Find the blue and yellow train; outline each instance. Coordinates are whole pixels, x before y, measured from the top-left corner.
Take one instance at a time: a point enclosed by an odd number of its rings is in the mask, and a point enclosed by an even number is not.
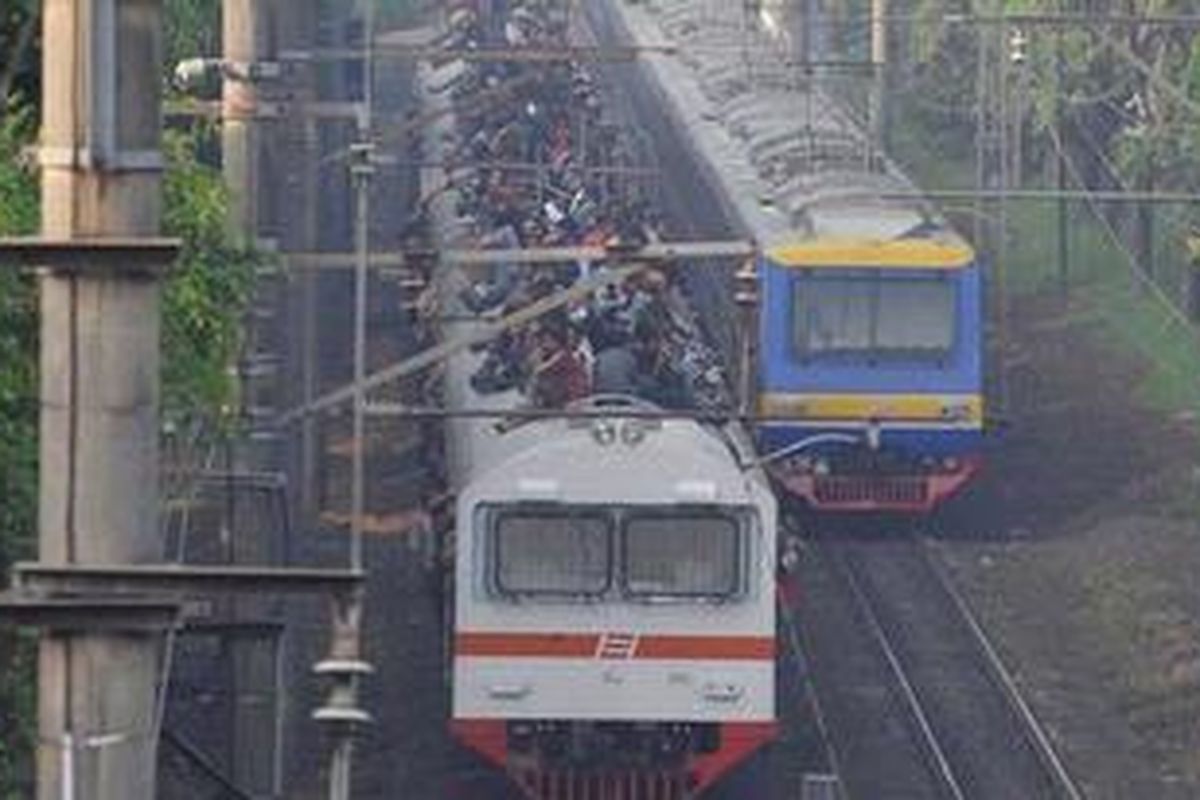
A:
[[[638,60],[636,79],[625,82],[628,94],[652,134],[669,177],[666,188],[677,228],[693,236],[716,233],[710,221],[720,218],[722,232],[754,239],[763,252],[758,265],[760,330],[756,370],[759,451],[781,486],[819,510],[928,512],[964,487],[981,468],[984,415],[982,274],[974,252],[816,80],[798,81],[789,63],[792,45],[780,30],[747,30],[740,3],[719,11],[708,4],[680,2],[670,12],[622,6],[605,21],[629,44],[650,46],[667,39],[682,53],[704,53],[703,58],[650,52]],[[729,347],[733,297],[727,272],[701,267],[689,271],[690,293],[711,337]]]
[[[979,469],[983,427],[981,273],[971,247],[946,228],[913,230],[890,239],[815,237],[770,249],[761,261],[759,375],[760,448],[772,462],[773,473],[781,485],[816,508],[837,511],[929,511],[964,486]]]

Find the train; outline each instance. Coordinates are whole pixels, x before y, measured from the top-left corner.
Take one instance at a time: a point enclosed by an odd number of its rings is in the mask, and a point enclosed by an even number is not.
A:
[[[461,348],[443,364],[438,385],[442,401],[451,414],[441,427],[445,476],[454,495],[448,645],[451,735],[491,766],[506,786],[488,791],[538,800],[581,798],[644,800],[765,797],[763,758],[780,730],[776,705],[778,506],[769,478],[759,464],[748,431],[735,421],[663,416],[659,407],[633,394],[590,394],[540,417],[527,392],[485,380],[490,348]],[[449,90],[478,74],[468,65],[425,69],[419,82],[424,112],[437,121],[423,132],[424,156],[434,163],[452,160],[467,124],[442,110],[473,111],[472,88],[452,103]],[[421,176],[431,231],[440,248],[470,247],[481,233],[461,187],[477,179],[470,168],[453,173],[459,189],[446,191],[447,170],[429,167]],[[444,343],[471,337],[495,318],[476,313],[478,277],[466,269],[446,266],[434,277],[444,320],[437,332]],[[534,115],[536,93],[516,104],[518,120]]]
[[[463,483],[457,502],[451,729],[458,739],[507,774],[529,799],[608,797],[624,800],[682,800],[703,795],[776,736],[775,499],[765,475],[745,471],[749,442],[736,443],[729,432],[691,421],[621,417],[629,398],[593,398],[568,410],[614,413],[577,420],[535,421],[500,435],[490,426],[464,421],[452,439],[452,474]],[[459,385],[462,402],[479,402],[468,386]]]
[[[769,460],[776,485],[811,509],[836,515],[864,512],[931,513],[970,484],[984,464],[984,271],[973,249],[927,202],[909,179],[875,147],[863,123],[797,70],[794,48],[780,19],[748,19],[745,4],[666,0],[642,4],[607,2],[586,4],[590,21],[606,43],[642,47],[637,64],[625,67],[620,80],[636,111],[658,133],[658,147],[672,180],[684,187],[674,205],[674,217],[692,217],[684,227],[695,231],[700,214],[757,243],[762,253],[757,265],[760,304],[755,371],[758,449]],[[693,301],[708,320],[709,335],[718,340],[735,312],[727,273],[699,268],[690,271]]]
[[[488,371],[506,334],[493,326],[515,293],[526,305],[546,296],[514,280],[522,264],[494,264],[486,278],[446,263],[435,279],[443,341],[474,340],[481,330],[501,337],[482,349],[458,347],[440,370],[440,397],[451,414],[442,426],[445,475],[454,499],[447,677],[451,695],[450,731],[527,799],[694,800],[770,796],[763,767],[781,723],[776,701],[781,555],[778,491],[819,511],[928,513],[962,489],[980,469],[984,410],[982,389],[982,269],[971,247],[920,198],[911,181],[873,149],[859,124],[816,88],[796,93],[794,81],[754,61],[761,74],[748,74],[743,4],[679,1],[586,3],[584,11],[602,42],[639,45],[645,49],[617,82],[666,158],[673,217],[707,205],[731,232],[754,243],[753,415],[657,414],[662,410],[634,392],[569,398],[559,414],[527,414],[536,403],[503,369]],[[451,64],[424,68],[422,158],[436,164],[421,173],[429,224],[437,247],[560,245],[620,233],[619,215],[595,211],[607,188],[571,164],[613,138],[597,116],[576,128],[563,106],[594,112],[596,94],[586,73],[554,80],[575,67]],[[454,4],[448,47],[558,42],[570,32],[552,19],[553,4],[517,5],[483,24],[475,3]],[[736,362],[730,271],[697,265],[682,272],[698,335]],[[594,264],[563,265],[554,272],[594,276]],[[560,330],[548,346],[567,347],[572,335]]]

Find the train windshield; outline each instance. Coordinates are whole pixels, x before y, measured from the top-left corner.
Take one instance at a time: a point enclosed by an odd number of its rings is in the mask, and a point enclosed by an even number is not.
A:
[[[747,518],[730,510],[682,507],[565,507],[493,510],[490,519],[490,585],[497,594],[513,597],[531,596],[594,597],[622,595],[632,599],[734,599],[743,592]]]
[[[735,595],[739,591],[740,538],[738,520],[729,516],[700,512],[681,514],[664,512],[653,514],[635,513],[627,519],[623,529],[623,581],[626,592],[634,596],[723,598]]]
[[[604,593],[609,587],[611,571],[611,521],[606,515],[580,510],[505,512],[498,515],[494,530],[494,583],[501,593],[517,595],[595,595]]]
[[[810,271],[795,279],[793,291],[793,339],[795,350],[802,360],[844,357],[874,361],[929,360],[943,361],[949,358],[954,344],[956,324],[956,283],[947,273],[920,274],[873,270],[850,273]]]

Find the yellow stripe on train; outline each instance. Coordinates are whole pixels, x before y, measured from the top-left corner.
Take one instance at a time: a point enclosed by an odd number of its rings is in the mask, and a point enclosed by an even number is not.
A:
[[[759,397],[759,411],[762,416],[811,420],[824,420],[933,421],[966,424],[981,424],[983,417],[983,398],[980,394],[924,395],[902,394],[828,394],[766,393]]]
[[[820,238],[805,242],[771,248],[766,253],[768,261],[779,266],[798,268],[883,268],[962,269],[974,261],[974,250],[956,235],[926,239],[897,239],[885,241],[854,239]]]

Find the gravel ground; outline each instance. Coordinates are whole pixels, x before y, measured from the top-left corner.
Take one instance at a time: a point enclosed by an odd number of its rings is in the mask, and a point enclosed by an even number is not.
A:
[[[989,471],[979,486],[935,522],[948,562],[1050,729],[1090,798],[1195,798],[1200,791],[1200,625],[1195,614],[1200,594],[1200,531],[1193,514],[1198,494],[1193,423],[1139,407],[1133,394],[1145,370],[1106,349],[1099,330],[1053,302],[1038,299],[1018,306],[1009,346],[1022,357],[1011,372],[1008,432],[991,458]]]

